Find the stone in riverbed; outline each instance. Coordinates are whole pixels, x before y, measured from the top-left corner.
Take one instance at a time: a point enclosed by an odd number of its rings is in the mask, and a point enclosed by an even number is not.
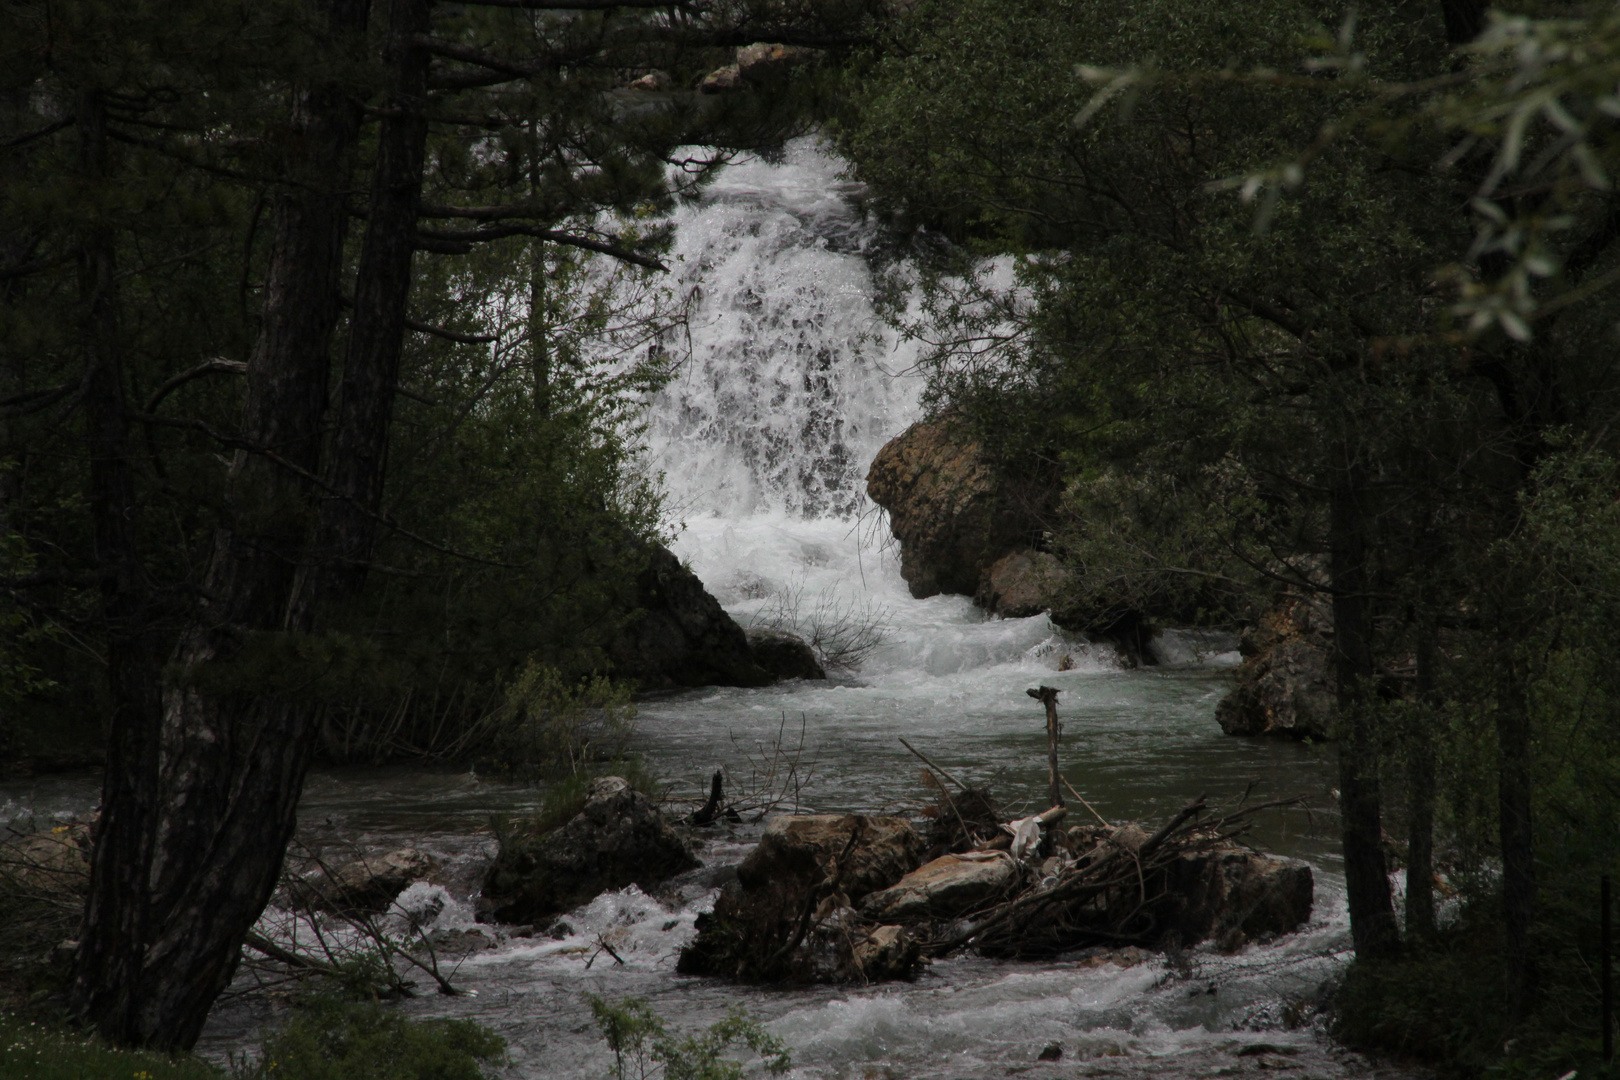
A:
[[[826,679],[826,673],[809,644],[794,634],[772,629],[750,627],[746,632],[748,645],[757,664],[777,679]]]
[[[856,815],[779,816],[769,822],[759,845],[737,869],[737,881],[725,887],[711,912],[697,918],[698,937],[682,952],[676,971],[761,981],[828,982],[867,982],[910,977],[920,963],[918,945],[898,927],[872,926],[851,907],[861,898],[895,883],[919,862],[925,844],[905,818]]]
[[[862,906],[863,913],[872,918],[904,923],[931,918],[951,918],[964,914],[985,903],[1006,896],[1018,885],[1021,876],[1019,866],[1006,852],[947,853],[908,874],[892,887],[867,897]]]
[[[924,843],[906,818],[857,815],[784,815],[770,819],[758,846],[739,865],[736,874],[745,889],[756,889],[773,882],[792,880],[802,889],[817,886],[829,873],[837,879],[839,889],[853,901],[897,882],[918,863],[924,850]]]
[[[375,855],[363,855],[341,862],[313,866],[297,876],[291,886],[293,902],[306,910],[334,912],[347,915],[378,914],[387,911],[394,900],[415,881],[430,879],[439,869],[439,862],[431,856],[415,848],[402,848]]]
[[[1310,919],[1315,884],[1309,863],[1259,854],[1236,848],[1179,857],[1166,872],[1167,893],[1176,898],[1177,910],[1167,918],[1168,928],[1177,931],[1183,944],[1209,939],[1231,952],[1248,939],[1273,936],[1294,931]]]
[[[609,777],[596,780],[584,808],[569,822],[544,834],[521,833],[503,838],[500,851],[484,879],[483,898],[494,921],[506,923],[533,923],[583,904],[601,893],[635,884],[647,891],[669,877],[699,865],[687,841],[676,832],[646,796],[628,786],[621,778]]]

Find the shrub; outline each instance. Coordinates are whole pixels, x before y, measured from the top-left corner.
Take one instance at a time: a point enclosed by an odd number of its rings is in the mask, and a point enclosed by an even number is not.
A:
[[[625,998],[613,1003],[597,995],[585,994],[598,1028],[614,1055],[613,1080],[739,1080],[744,1074],[744,1063],[722,1056],[738,1042],[762,1058],[766,1073],[779,1076],[791,1068],[790,1053],[782,1041],[766,1032],[758,1021],[739,1007],[702,1033],[679,1039],[668,1034],[663,1023],[643,998]]]
[[[283,1030],[266,1041],[262,1058],[237,1072],[238,1080],[485,1080],[485,1065],[496,1063],[505,1050],[504,1040],[485,1027],[466,1020],[412,1021],[394,1009],[373,1003],[346,1001],[329,997],[305,998],[296,1016]]]

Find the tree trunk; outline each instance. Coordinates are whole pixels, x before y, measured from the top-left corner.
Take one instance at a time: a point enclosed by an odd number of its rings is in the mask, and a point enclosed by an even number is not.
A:
[[[70,997],[74,1011],[113,1042],[175,1050],[193,1046],[215,999],[234,975],[242,940],[275,888],[312,745],[307,706],[285,709],[230,668],[263,635],[284,629],[293,578],[314,512],[308,484],[287,464],[309,472],[317,468],[346,219],[343,203],[359,129],[359,105],[335,82],[298,93],[288,142],[299,149],[287,187],[275,199],[275,234],[264,292],[263,325],[249,363],[240,432],[247,441],[272,451],[285,465],[258,454],[237,452],[230,475],[230,518],[215,536],[201,604],[171,657],[178,675],[162,694],[161,724],[116,722],[91,885]],[[365,27],[367,0],[332,0],[323,15],[335,40],[352,44]],[[158,662],[149,664],[155,687]]]
[[[84,916],[90,933],[81,945],[80,958],[90,957],[103,977],[127,984],[137,977],[140,959],[117,947],[121,936],[145,937],[152,923],[146,906],[129,900],[140,895],[145,865],[150,861],[153,840],[142,812],[145,781],[157,768],[160,721],[159,655],[149,624],[147,585],[134,534],[138,508],[134,485],[117,321],[114,238],[110,229],[98,223],[86,229],[81,239],[80,290],[83,306],[86,368],[84,405],[90,456],[90,504],[101,587],[111,705],[109,750],[92,870],[94,883]],[[92,193],[107,185],[105,106],[99,89],[81,95],[76,118],[80,139],[82,180]],[[114,933],[95,934],[103,926]]]
[[[1365,491],[1361,468],[1346,447],[1330,493],[1330,533],[1337,697],[1340,731],[1340,797],[1346,881],[1352,936],[1358,958],[1373,959],[1390,955],[1398,948],[1398,932],[1383,850],[1377,756],[1368,697],[1373,671],[1367,603]]]
[[[1420,938],[1432,937],[1435,927],[1435,913],[1433,893],[1433,828],[1435,801],[1436,765],[1432,726],[1437,716],[1435,627],[1431,618],[1424,614],[1416,649],[1416,677],[1419,708],[1407,734],[1408,826],[1408,857],[1406,875],[1405,918],[1408,936]]]
[[[1536,891],[1531,812],[1531,734],[1523,671],[1510,659],[1506,666],[1508,674],[1495,712],[1499,760],[1499,817],[1503,878],[1503,903],[1510,1016],[1515,1024],[1524,1019],[1535,994],[1536,974],[1529,940]]]
[[[299,580],[293,618],[310,625],[322,624],[359,594],[376,539],[409,294],[427,133],[425,113],[428,55],[414,40],[429,29],[428,0],[391,0],[385,57],[390,69],[389,94],[382,121],[341,386],[341,396],[326,475],[329,492],[323,501],[313,553],[316,559]]]

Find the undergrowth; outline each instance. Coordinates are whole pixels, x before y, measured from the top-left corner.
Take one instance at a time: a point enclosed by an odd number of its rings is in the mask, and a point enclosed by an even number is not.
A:
[[[1581,908],[1545,905],[1532,937],[1540,981],[1527,1015],[1514,1025],[1509,1010],[1500,915],[1493,901],[1482,899],[1465,906],[1457,919],[1428,942],[1408,942],[1403,956],[1382,962],[1355,961],[1337,995],[1334,1036],[1353,1048],[1417,1059],[1433,1065],[1442,1076],[1491,1080],[1553,1080],[1573,1073],[1580,1080],[1620,1080],[1620,1064],[1601,1064],[1596,917],[1587,920]]]
[[[112,1049],[91,1038],[57,1029],[10,1014],[0,1014],[0,1075],[9,1080],[223,1080],[223,1074],[211,1064],[193,1057],[172,1058],[159,1053]]]

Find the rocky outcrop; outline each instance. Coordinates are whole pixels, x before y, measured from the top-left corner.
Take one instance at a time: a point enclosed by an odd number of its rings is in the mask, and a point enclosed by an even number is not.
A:
[[[749,627],[745,634],[755,662],[776,679],[825,679],[827,674],[809,644],[794,634],[767,628]]]
[[[635,680],[643,690],[710,685],[761,686],[774,682],[772,675],[757,663],[744,631],[672,552],[658,544],[647,548],[647,564],[635,580],[625,603],[637,610],[609,650],[615,676]]]
[[[584,808],[566,824],[541,835],[519,833],[503,837],[499,853],[486,874],[481,895],[489,915],[497,922],[532,923],[583,904],[601,893],[634,884],[647,891],[669,877],[699,865],[687,841],[677,834],[649,799],[616,776],[596,780]]]
[[[682,953],[676,970],[682,973],[720,975],[755,981],[873,981],[911,976],[920,962],[919,945],[906,930],[894,923],[874,926],[854,909],[861,898],[894,884],[918,863],[924,843],[904,818],[851,815],[804,815],[772,818],[759,845],[738,867],[737,880],[723,890],[712,912],[698,917],[698,937]]]
[[[1039,530],[1038,512],[1050,501],[1051,492],[1021,489],[999,477],[977,444],[951,418],[915,424],[884,446],[872,463],[867,478],[867,494],[889,513],[891,530],[900,544],[901,571],[914,597],[923,598],[944,592],[974,595],[983,574],[1007,553],[1030,547]]]
[[[1186,943],[1212,939],[1223,950],[1234,951],[1248,940],[1263,939],[1294,931],[1310,919],[1314,896],[1314,879],[1310,865],[1301,861],[1261,855],[1242,848],[1180,857],[1167,872],[1167,893],[1175,899],[1176,910],[1167,916],[1166,923]]]
[[[1238,670],[1236,684],[1217,706],[1216,716],[1224,733],[1236,735],[1280,735],[1298,738],[1324,739],[1332,736],[1335,712],[1334,687],[1331,675],[1332,626],[1331,609],[1324,596],[1288,596],[1262,618],[1258,626],[1244,636],[1239,646],[1245,658]]]
[[[974,598],[980,607],[1007,618],[1018,618],[1036,615],[1061,605],[1072,587],[1073,574],[1053,554],[1031,550],[1019,550],[1003,556],[984,572]]]

